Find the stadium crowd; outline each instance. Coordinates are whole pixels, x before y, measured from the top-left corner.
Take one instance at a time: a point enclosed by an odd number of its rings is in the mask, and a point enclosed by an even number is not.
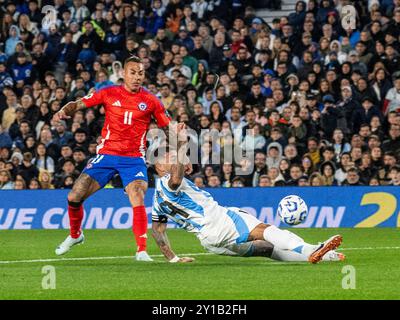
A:
[[[200,187],[375,185],[400,185],[400,0],[348,1],[344,0],[298,1],[290,16],[274,19],[270,26],[257,16],[252,2],[244,0],[53,0],[14,0],[1,2],[0,67],[0,189],[37,189],[70,188],[79,174],[96,152],[104,119],[104,108],[100,106],[77,112],[69,121],[54,122],[51,117],[67,102],[84,96],[92,91],[122,82],[123,61],[133,53],[141,58],[147,73],[145,86],[160,98],[173,119],[184,122],[198,133],[206,129],[219,130],[219,138],[216,145],[206,138],[198,138],[199,162],[190,177]],[[254,170],[250,175],[236,175],[236,168],[247,164],[226,161],[210,164],[211,154],[233,145],[254,153]],[[358,12],[354,27],[343,28],[341,9],[345,4],[353,4]],[[113,187],[122,186],[116,176],[109,185]],[[281,1],[266,1],[276,8]]]

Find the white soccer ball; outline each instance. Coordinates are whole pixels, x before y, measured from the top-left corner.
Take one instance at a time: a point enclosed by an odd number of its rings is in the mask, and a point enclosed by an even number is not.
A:
[[[285,197],[280,201],[277,212],[282,222],[283,222],[289,225],[296,225],[302,223],[306,218],[308,211],[308,207],[303,199],[296,195],[290,195]]]

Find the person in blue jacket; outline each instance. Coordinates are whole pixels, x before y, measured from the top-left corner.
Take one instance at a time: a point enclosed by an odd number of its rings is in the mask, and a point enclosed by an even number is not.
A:
[[[17,56],[17,61],[13,64],[11,70],[12,68],[13,79],[16,83],[17,88],[21,88],[25,85],[31,83],[32,71],[33,67],[31,62],[28,61],[25,53],[24,52],[20,52]]]
[[[77,64],[79,60],[82,63],[89,68],[91,68],[95,60],[96,60],[97,54],[91,47],[91,42],[89,39],[85,39],[82,44],[82,50],[79,52],[78,57]]]
[[[119,58],[125,44],[125,36],[123,32],[121,32],[121,26],[119,22],[117,21],[113,21],[111,25],[110,30],[106,35],[104,40],[107,47],[111,52],[114,52]]]
[[[306,14],[306,5],[305,1],[298,1],[296,4],[295,8],[295,12],[291,13],[288,18],[290,24],[296,28],[302,28],[303,26]]]
[[[319,8],[317,12],[317,22],[322,25],[323,24],[327,21],[328,13],[331,12],[337,12],[334,6],[334,4],[332,0],[321,0]]]
[[[5,42],[5,54],[9,57],[11,57],[15,52],[15,48],[17,44],[20,40],[20,32],[19,28],[15,25],[12,25],[9,30],[9,36]]]

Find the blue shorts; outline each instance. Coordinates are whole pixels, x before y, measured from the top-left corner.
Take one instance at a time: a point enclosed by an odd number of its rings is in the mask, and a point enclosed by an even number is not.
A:
[[[147,172],[147,168],[144,159],[139,157],[131,157],[101,154],[99,154],[91,160],[82,172],[87,174],[99,183],[100,187],[103,188],[113,177],[117,172],[120,175],[124,188],[130,183],[135,180],[141,180],[148,181]]]

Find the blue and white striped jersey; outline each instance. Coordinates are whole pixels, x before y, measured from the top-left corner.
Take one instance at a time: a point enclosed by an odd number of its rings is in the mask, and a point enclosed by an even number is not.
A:
[[[196,233],[200,232],[204,225],[211,222],[216,223],[226,215],[227,209],[218,204],[209,193],[196,187],[190,180],[184,178],[180,186],[177,190],[171,190],[168,185],[170,175],[168,174],[163,177],[157,179],[153,201],[152,216],[152,220],[158,222],[165,222],[169,218],[187,231]]]

